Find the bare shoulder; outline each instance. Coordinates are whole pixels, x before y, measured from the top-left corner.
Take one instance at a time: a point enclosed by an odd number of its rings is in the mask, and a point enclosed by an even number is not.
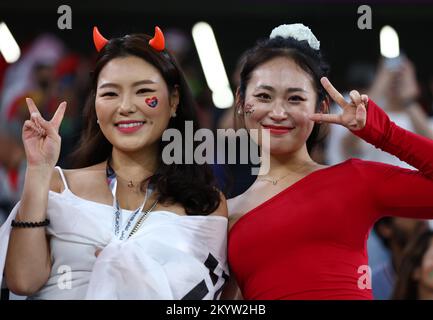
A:
[[[63,186],[62,180],[58,169],[54,168],[51,175],[50,186],[50,191],[52,191],[58,193],[62,192],[63,188],[62,186]]]
[[[86,193],[86,189],[91,190],[98,186],[104,181],[105,173],[105,162],[83,168],[73,169],[62,169],[66,182],[71,190],[79,194],[83,192]],[[63,191],[65,188],[59,172],[56,168],[52,180],[58,188],[59,192]]]
[[[215,211],[211,213],[211,215],[216,216],[220,216],[228,218],[228,214],[227,201],[224,195],[221,191],[219,191],[220,197],[220,203],[218,207]]]
[[[227,202],[228,206],[229,228],[230,230],[232,227],[238,220],[240,218],[247,212],[245,205],[246,201],[248,204],[248,192],[246,192],[242,194],[228,200]]]
[[[257,194],[261,194],[257,188],[256,182],[254,182],[249,188],[242,193],[234,197],[227,200],[228,210],[228,215],[230,220],[237,220],[243,214],[248,211],[248,204],[253,203],[257,201]]]
[[[239,207],[241,201],[240,201],[242,194],[232,198],[228,199],[227,202],[228,212],[228,216],[231,217],[237,213],[235,212],[238,212],[240,208]]]

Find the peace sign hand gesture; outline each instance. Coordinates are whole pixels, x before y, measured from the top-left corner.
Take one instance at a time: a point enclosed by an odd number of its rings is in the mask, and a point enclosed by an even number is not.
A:
[[[30,167],[38,167],[53,168],[57,162],[60,154],[61,138],[58,133],[61,122],[62,122],[66,107],[66,102],[62,102],[59,106],[53,117],[50,121],[46,121],[41,115],[33,100],[29,98],[26,98],[26,102],[30,113],[30,120],[26,120],[23,125],[22,138],[27,160],[27,165]]]
[[[342,125],[351,130],[355,131],[363,129],[366,125],[367,113],[366,107],[369,99],[367,95],[360,95],[358,91],[352,90],[350,93],[351,102],[347,102],[339,91],[334,88],[334,87],[326,77],[322,77],[321,80],[322,85],[332,98],[344,111],[340,114],[323,114],[317,113],[310,115],[310,119],[317,122],[322,122],[338,124]]]

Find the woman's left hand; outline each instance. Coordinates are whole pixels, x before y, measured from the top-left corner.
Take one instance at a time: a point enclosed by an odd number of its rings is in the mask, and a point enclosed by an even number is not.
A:
[[[368,97],[367,95],[360,95],[358,91],[352,90],[350,93],[351,102],[347,102],[339,91],[334,88],[334,87],[326,77],[320,78],[323,86],[330,96],[344,111],[340,114],[328,114],[316,113],[309,116],[312,121],[338,124],[342,125],[349,129],[354,131],[363,129],[366,126]]]

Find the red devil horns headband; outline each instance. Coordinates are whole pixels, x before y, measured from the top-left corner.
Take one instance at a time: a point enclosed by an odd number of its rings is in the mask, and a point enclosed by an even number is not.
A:
[[[165,47],[165,41],[164,36],[161,30],[157,25],[155,29],[154,37],[150,40],[149,41],[149,45],[158,51],[163,51]],[[101,51],[108,42],[106,38],[102,36],[97,27],[95,26],[93,30],[93,38],[95,47],[98,52]]]

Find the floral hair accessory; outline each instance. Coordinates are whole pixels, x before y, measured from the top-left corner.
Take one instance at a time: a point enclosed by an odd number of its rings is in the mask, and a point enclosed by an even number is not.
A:
[[[270,39],[280,36],[286,38],[291,37],[299,41],[307,41],[310,47],[315,50],[320,50],[320,42],[308,27],[300,23],[296,23],[294,24],[284,24],[277,27],[273,29],[270,35]]]

